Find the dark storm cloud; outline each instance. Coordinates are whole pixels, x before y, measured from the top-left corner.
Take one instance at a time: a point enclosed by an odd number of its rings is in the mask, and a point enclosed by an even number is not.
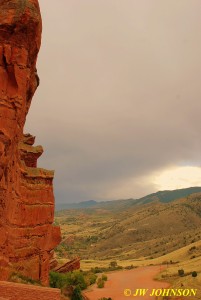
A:
[[[58,202],[66,201],[70,202],[91,199],[103,199],[107,198],[139,196],[155,190],[156,186],[150,181],[145,181],[152,173],[168,169],[169,167],[188,164],[200,166],[201,130],[200,112],[201,108],[201,55],[201,40],[200,27],[201,2],[197,0],[171,0],[167,1],[153,0],[118,0],[97,1],[91,0],[72,0],[48,1],[48,10],[46,1],[40,1],[44,24],[42,49],[39,57],[38,68],[41,80],[41,84],[33,101],[27,124],[27,130],[37,135],[37,141],[45,146],[46,151],[39,165],[56,169],[55,190]],[[129,193],[125,187],[131,181]]]

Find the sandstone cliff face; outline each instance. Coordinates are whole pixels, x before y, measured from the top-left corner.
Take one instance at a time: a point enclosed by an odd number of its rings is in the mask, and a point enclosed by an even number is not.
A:
[[[36,70],[36,60],[40,46],[42,25],[38,0],[0,0],[0,280],[7,280],[10,273],[16,270],[21,273],[34,279],[41,280],[43,284],[48,284],[49,261],[54,248],[60,241],[60,228],[52,226],[54,214],[53,172],[37,168],[37,160],[43,151],[42,146],[34,147],[34,136],[23,134],[23,129],[32,98],[39,82]]]

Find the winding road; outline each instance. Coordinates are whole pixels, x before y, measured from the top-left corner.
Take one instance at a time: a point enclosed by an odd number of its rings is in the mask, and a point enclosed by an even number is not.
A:
[[[134,269],[130,270],[118,271],[111,273],[107,274],[109,280],[105,283],[105,287],[101,289],[95,285],[89,290],[84,293],[90,300],[97,300],[103,297],[110,297],[114,300],[133,300],[131,299],[140,300],[138,299],[145,300],[152,300],[156,298],[150,295],[153,289],[160,289],[169,287],[169,283],[154,280],[154,278],[157,274],[161,272],[162,268],[161,266],[149,266],[147,267],[141,267]],[[145,296],[139,296],[139,292],[141,292],[136,289],[147,289]],[[124,295],[124,290],[126,289],[126,295],[128,296]],[[134,296],[132,295],[137,293],[138,295]]]

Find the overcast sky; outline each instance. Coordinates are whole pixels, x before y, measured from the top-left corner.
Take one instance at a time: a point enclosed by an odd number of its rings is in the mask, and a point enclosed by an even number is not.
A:
[[[55,170],[54,188],[57,202],[75,202],[92,199],[99,200],[139,197],[160,189],[179,188],[195,185],[201,185],[201,33],[201,0],[196,0],[39,0],[43,21],[43,39],[38,61],[38,71],[41,83],[33,99],[31,109],[27,118],[26,131],[36,135],[36,144],[42,144],[45,152],[39,162],[39,166]]]

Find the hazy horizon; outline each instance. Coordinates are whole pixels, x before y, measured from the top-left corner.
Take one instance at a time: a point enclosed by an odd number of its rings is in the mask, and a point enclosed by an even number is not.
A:
[[[130,200],[130,199],[134,200],[138,200],[144,197],[160,192],[167,192],[176,191],[177,189],[176,190],[159,190],[149,194],[143,195],[139,197],[127,198],[111,199],[100,199],[98,200],[94,199],[90,199],[82,201],[74,202],[76,201],[68,202],[58,202],[56,203],[57,208],[59,208],[63,205],[68,204],[77,204],[91,202],[103,203],[105,202],[122,201]],[[190,187],[188,188],[201,188],[201,186],[194,186]],[[183,189],[179,189],[177,190],[183,190]],[[183,188],[185,189],[187,188]]]

